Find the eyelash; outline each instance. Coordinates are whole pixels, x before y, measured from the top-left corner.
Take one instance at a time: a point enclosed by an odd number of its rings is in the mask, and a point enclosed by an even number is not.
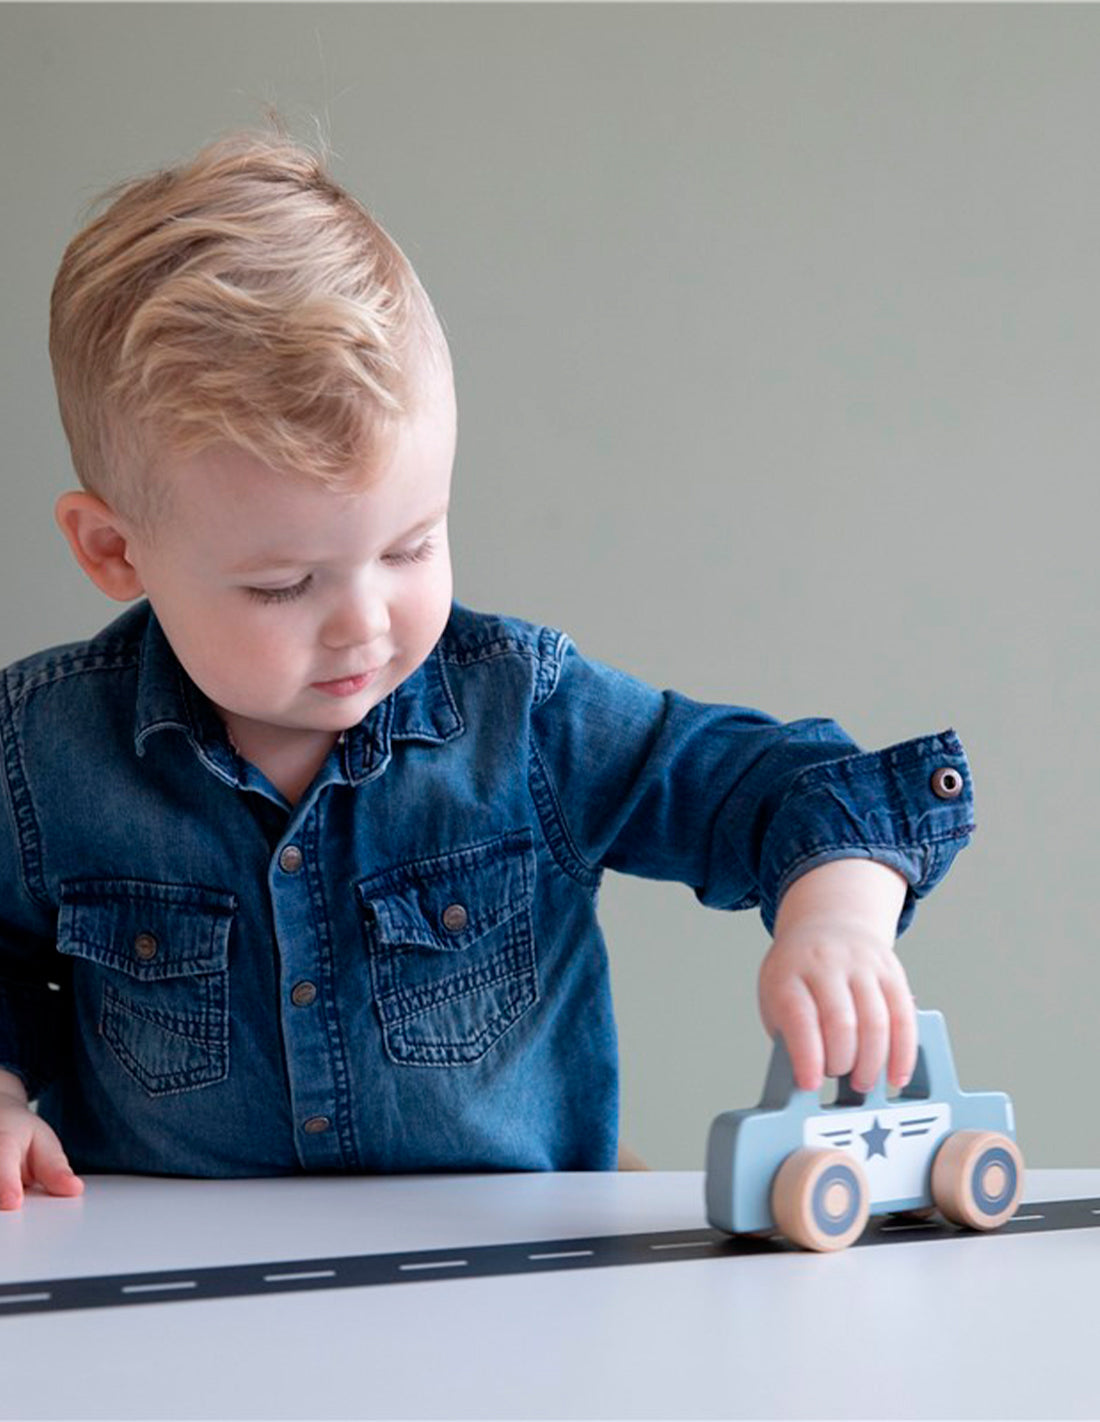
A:
[[[433,537],[427,537],[412,548],[404,551],[388,555],[382,560],[392,566],[399,566],[426,561],[434,551],[435,543]]]
[[[248,587],[246,591],[250,597],[264,604],[271,604],[295,601],[306,593],[312,581],[312,574],[308,574],[299,583],[285,588],[267,589]]]
[[[245,589],[250,597],[264,604],[286,603],[297,600],[307,592],[312,583],[313,575],[308,573],[300,582],[286,588],[268,589],[250,587]],[[403,566],[425,561],[434,553],[435,543],[430,536],[411,549],[385,556],[382,561],[391,566]]]

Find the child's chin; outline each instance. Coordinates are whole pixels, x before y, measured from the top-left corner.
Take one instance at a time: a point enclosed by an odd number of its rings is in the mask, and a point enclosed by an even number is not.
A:
[[[334,699],[311,716],[310,720],[313,730],[342,731],[358,725],[381,698],[370,691],[344,698]]]

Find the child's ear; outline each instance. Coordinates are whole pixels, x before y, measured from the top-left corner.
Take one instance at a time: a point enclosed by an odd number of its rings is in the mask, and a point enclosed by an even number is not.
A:
[[[128,601],[140,596],[145,589],[129,557],[129,541],[132,536],[116,513],[99,498],[85,491],[72,491],[61,495],[55,506],[55,519],[81,568],[103,593],[115,600]]]

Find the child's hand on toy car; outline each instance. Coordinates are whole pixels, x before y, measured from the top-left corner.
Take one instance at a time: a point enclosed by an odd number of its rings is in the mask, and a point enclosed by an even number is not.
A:
[[[906,892],[906,881],[895,869],[865,858],[846,858],[819,865],[794,881],[783,896],[776,917],[774,941],[759,971],[759,1000],[762,1019],[769,1035],[783,1034],[799,1088],[818,1091],[824,1076],[848,1076],[855,1091],[869,1092],[886,1065],[889,1084],[904,1087],[914,1070],[917,1048],[915,1006],[904,969],[894,949],[896,928]]]

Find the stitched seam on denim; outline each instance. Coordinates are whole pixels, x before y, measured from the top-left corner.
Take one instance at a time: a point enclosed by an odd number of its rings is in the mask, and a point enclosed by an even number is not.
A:
[[[386,951],[375,956],[387,961],[389,986],[382,996],[418,1004],[413,1010],[420,1011],[480,990],[498,980],[529,969],[534,960],[534,940],[533,917],[529,906],[521,913],[513,916],[481,949],[488,961],[470,963],[466,960],[470,954],[477,951],[474,944],[449,958],[430,949],[424,950],[428,961],[446,966],[450,969],[445,976],[428,982],[406,984],[398,971],[404,955],[402,940],[384,944]],[[410,955],[412,965],[426,961],[423,954]]]
[[[556,690],[560,678],[563,660],[570,643],[566,634],[551,628],[543,628],[539,638],[540,660],[533,707],[541,706]]]
[[[101,1033],[122,1066],[148,1093],[157,1095],[180,1094],[187,1090],[225,1080],[229,1075],[228,1032],[222,1042],[192,1043],[204,1051],[210,1059],[208,1065],[157,1074],[143,1064],[126,1045],[119,1032],[109,1030],[108,1005],[105,995],[100,1019]],[[126,1004],[120,1000],[113,1005],[113,1013],[128,1011]]]
[[[358,1165],[358,1159],[351,1120],[353,1114],[346,1046],[336,1005],[335,972],[332,949],[331,920],[324,899],[322,875],[314,869],[323,862],[320,846],[319,806],[315,805],[308,815],[303,837],[306,844],[306,885],[321,976],[320,1006],[325,1027],[325,1053],[333,1079],[336,1122],[342,1162],[347,1167]]]
[[[0,738],[4,743],[4,787],[16,831],[19,865],[24,889],[31,900],[48,909],[52,909],[45,880],[41,839],[41,830],[26,774],[19,737],[15,723],[9,677],[3,674],[0,679],[4,700],[0,722]]]
[[[859,838],[824,841],[818,845],[803,850],[792,863],[792,867],[820,854],[835,850],[852,848],[864,850],[877,849],[899,853],[919,851],[929,846],[965,837],[975,829],[974,824],[940,834],[920,836],[909,841],[881,841]]]
[[[508,1012],[500,1014],[491,1025],[495,1035],[485,1041],[485,1033],[478,1039],[475,1047],[464,1045],[436,1048],[426,1043],[404,1046],[403,1054],[392,1037],[401,1037],[401,1029],[385,1030],[384,1035],[387,1052],[398,1065],[439,1068],[476,1064],[485,1057],[508,1032],[513,1030],[517,1024],[538,1001],[537,990],[528,1000],[513,1003]],[[440,1055],[443,1060],[431,1060]],[[475,1056],[468,1055],[472,1051],[476,1051]]]
[[[438,676],[444,692],[449,707],[459,728],[463,727],[464,723],[446,674],[444,660],[440,646],[438,643],[433,655],[438,664]],[[437,737],[439,744],[450,737]]]
[[[162,1096],[182,1094],[190,1090],[224,1081],[228,1075],[227,1063],[215,1059],[206,1067],[192,1069],[186,1072],[175,1072],[160,1074],[149,1071],[115,1034],[104,1033],[105,1038],[123,1069],[150,1095]]]
[[[158,880],[100,876],[89,878],[69,878],[63,882],[65,904],[75,907],[87,907],[101,911],[109,911],[123,894],[126,905],[141,900],[158,907],[197,909],[207,918],[230,919],[237,910],[239,902],[236,894],[202,884],[162,882]],[[211,924],[211,935],[216,929]]]
[[[63,657],[19,678],[17,687],[13,688],[12,705],[18,707],[32,694],[74,677],[97,673],[115,673],[121,671],[133,671],[138,668],[140,652],[132,647],[126,647],[126,656],[121,656],[116,660],[107,660],[106,654],[92,653],[79,653],[70,658]]]
[[[226,970],[232,921],[237,907],[237,896],[195,885],[168,885],[138,880],[66,880],[62,886],[58,928],[58,951],[124,974],[130,980],[148,983],[169,982],[190,976],[215,974]],[[193,937],[185,956],[165,952],[163,960],[141,961],[113,946],[119,932],[115,916],[120,900],[128,908],[149,906],[153,909],[182,911]],[[98,936],[83,928],[83,917],[90,913],[103,927]],[[84,953],[68,954],[62,943],[86,949]],[[161,932],[158,922],[151,925]]]
[[[522,888],[501,905],[504,911],[494,923],[487,924],[480,920],[477,935],[466,934],[467,940],[463,946],[441,947],[442,936],[430,931],[411,940],[415,945],[437,955],[461,954],[486,933],[504,928],[510,935],[515,933],[510,927],[523,913],[529,923],[534,890],[534,849],[530,828],[506,833],[450,853],[405,862],[386,870],[356,886],[358,900],[366,906],[393,893],[424,888],[425,880],[444,880],[458,872],[476,872],[483,862],[482,849],[494,848],[494,865],[514,875],[518,868]],[[370,920],[364,920],[372,982],[378,998],[391,997],[403,991],[397,978],[395,946],[410,939],[399,937],[399,921],[388,938],[383,930],[382,916],[375,909]]]
[[[494,1039],[500,1024],[512,1021],[517,1008],[531,1004],[535,1001],[534,984],[517,984],[518,990],[511,995],[505,1006],[486,1022],[476,1036],[466,1040],[446,1041],[432,1039],[416,1042],[417,1049],[452,1051],[477,1050],[485,1041]],[[416,1024],[423,1013],[416,1017],[404,1019],[389,1025],[397,1029],[405,1036],[403,1029]]]
[[[862,839],[831,840],[803,851],[791,864],[792,868],[810,858],[836,850],[847,849],[870,850],[877,849],[901,854],[920,851],[931,845],[963,837],[968,832],[964,829],[948,834],[923,837],[908,843],[896,841],[877,841]]]
[[[67,931],[63,941],[91,951],[84,953],[72,954],[59,947],[58,951],[65,955],[123,974],[130,981],[150,984],[171,983],[183,979],[210,975],[226,969],[226,954],[216,949],[216,957],[177,959],[168,964],[148,963],[134,959],[115,949],[104,948],[96,941]]]
[[[838,780],[849,781],[855,769],[855,762],[876,763],[892,770],[902,770],[926,763],[931,755],[952,756],[961,763],[965,761],[965,754],[955,738],[956,747],[948,746],[937,750],[936,742],[941,744],[948,737],[953,737],[954,733],[949,730],[878,751],[856,751],[805,767],[794,776],[780,804],[780,810],[794,793],[800,793],[804,782],[810,780],[825,783]]]
[[[808,861],[830,852],[852,849],[868,851],[853,857],[874,858],[870,851],[877,850],[899,854],[921,852],[926,861],[933,846],[963,837],[964,831],[956,834],[931,837],[908,845],[867,841],[855,841],[835,842],[803,853],[790,864],[779,879],[775,899],[777,904],[798,868]],[[910,886],[915,894],[917,886]]]
[[[459,612],[457,620],[451,616],[438,644],[444,657],[449,661],[477,660],[484,650],[505,647],[521,652],[530,651],[543,629],[537,624],[495,613],[480,613],[464,607]]]
[[[597,888],[600,880],[599,866],[589,864],[579,853],[570,834],[559,801],[544,760],[533,736],[530,741],[528,788],[543,830],[544,839],[554,859],[565,873],[591,892]]]
[[[440,733],[434,727],[430,729],[423,725],[415,725],[408,729],[397,729],[398,711],[393,709],[393,728],[390,733],[390,740],[403,741],[413,740],[432,745],[443,745],[464,731],[465,725],[447,677],[441,645],[437,643],[428,660],[435,663],[436,678],[446,704],[454,719],[454,726]],[[395,707],[400,694],[400,688],[386,699],[388,704]],[[428,675],[426,662],[424,676]]]
[[[198,1046],[209,1047],[219,1045],[223,1031],[228,1031],[228,1018],[224,1008],[213,1008],[218,1015],[216,1020],[211,1010],[210,994],[204,990],[198,1009],[190,1014],[165,1008],[143,1005],[122,993],[106,982],[103,987],[104,999],[137,1020],[146,1022]]]
[[[460,954],[485,934],[505,925],[530,905],[534,890],[526,884],[518,894],[486,909],[471,905],[468,910],[469,927],[460,932],[438,931],[433,928],[427,914],[417,910],[407,913],[395,911],[389,896],[379,898],[383,911],[375,910],[379,918],[384,920],[389,931],[387,937],[401,943],[411,943],[441,955]]]
[[[532,663],[534,669],[533,706],[540,706],[554,692],[560,677],[561,663],[570,642],[567,634],[551,628],[542,628],[538,633],[535,645],[528,641],[504,634],[497,635],[493,640],[476,647],[456,647],[446,652],[440,645],[440,661],[459,667],[467,667],[510,656],[519,656]],[[553,649],[547,650],[545,642],[553,642]]]
[[[379,999],[379,1007],[384,1025],[398,1027],[417,1022],[443,1008],[478,998],[488,989],[512,985],[525,989],[528,985],[533,992],[535,985],[533,959],[529,964],[511,968],[480,981],[469,979],[472,985],[459,992],[448,992],[446,983],[435,985],[440,993],[434,1000],[425,1001],[426,990],[422,989],[406,994],[398,993],[387,999]]]
[[[466,667],[508,656],[520,656],[529,661],[538,662],[538,654],[536,648],[528,642],[503,634],[474,647],[457,646],[450,649],[440,646],[440,658],[446,664],[459,667]]]
[[[528,915],[526,932],[513,932],[506,943],[500,945],[489,962],[457,972],[435,982],[418,985],[402,985],[393,974],[389,980],[394,984],[378,995],[380,1012],[393,1012],[393,1021],[410,1018],[476,995],[486,989],[532,972],[534,964],[533,926]]]
[[[382,775],[391,763],[393,755],[392,740],[392,731],[395,714],[394,698],[392,694],[380,704],[377,724],[373,726],[369,739],[364,735],[359,744],[363,767],[356,783],[368,783]]]
[[[503,848],[498,857],[525,861],[532,848],[530,831],[526,828],[508,831],[443,854],[408,859],[380,871],[359,882],[355,887],[361,902],[369,902],[368,891],[388,886],[399,889],[410,886],[405,882],[409,871],[422,871],[431,866],[439,866],[431,871],[433,877],[444,878],[456,869],[471,870],[479,868],[483,862],[482,851],[488,848]],[[524,861],[523,870],[525,893],[531,886],[528,879],[528,865]]]
[[[60,918],[64,924],[64,941],[89,951],[74,955],[124,973],[133,979],[152,982],[218,971],[225,966],[227,948],[210,933],[209,945],[185,956],[167,953],[162,961],[159,952],[157,958],[147,962],[117,948],[105,945],[102,939],[69,927],[72,905],[63,903]]]

